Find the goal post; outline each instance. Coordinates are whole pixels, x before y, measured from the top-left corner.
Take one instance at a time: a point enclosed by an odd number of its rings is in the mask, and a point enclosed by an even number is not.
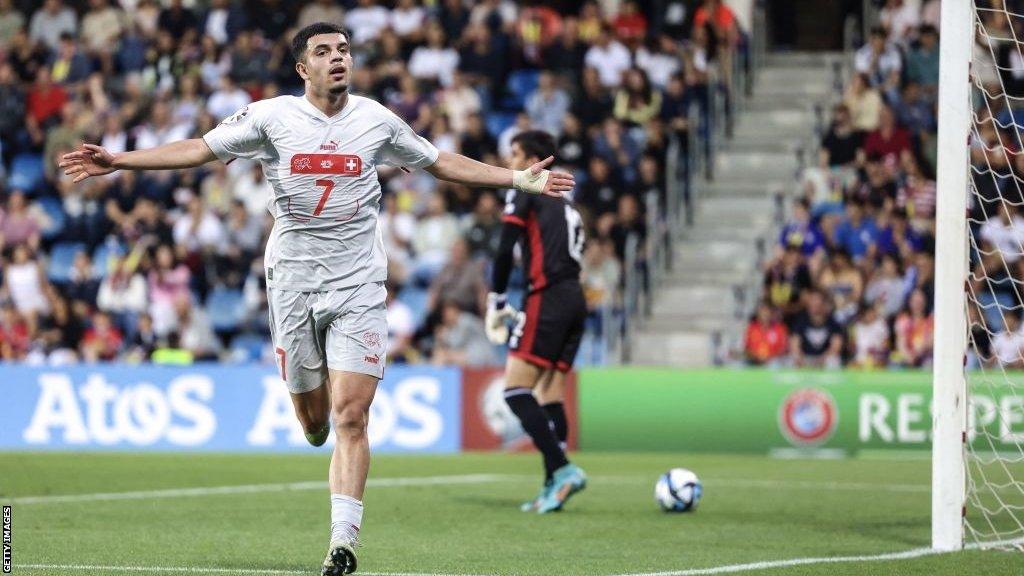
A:
[[[932,548],[945,551],[962,549],[964,539],[964,508],[966,500],[966,481],[965,444],[967,425],[967,386],[965,372],[965,357],[967,346],[966,293],[968,249],[967,202],[970,170],[968,140],[971,130],[970,65],[976,16],[973,0],[942,1],[941,8],[940,63],[938,102],[936,244],[934,319],[932,489]]]

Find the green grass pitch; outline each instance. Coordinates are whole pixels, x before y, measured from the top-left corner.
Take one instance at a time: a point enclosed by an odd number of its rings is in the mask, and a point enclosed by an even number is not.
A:
[[[590,486],[560,513],[544,516],[518,512],[518,503],[534,494],[539,484],[539,461],[536,455],[378,456],[373,460],[360,551],[361,574],[530,575],[715,574],[698,570],[739,564],[805,558],[875,555],[918,549],[929,546],[930,468],[928,460],[777,460],[764,457],[667,454],[579,454],[574,458],[591,476]],[[14,574],[258,574],[316,575],[326,547],[329,515],[325,456],[0,453],[0,502],[13,505]],[[748,575],[1018,575],[1024,573],[1024,553],[974,551],[897,560],[804,565],[727,572]],[[658,474],[675,465],[693,468],[704,481],[705,497],[695,514],[664,514],[657,509],[651,494]],[[147,491],[131,499],[52,499],[56,495],[87,494]],[[189,494],[181,488],[254,485],[249,491]],[[401,479],[442,476],[430,483]],[[308,482],[285,489],[281,483]]]

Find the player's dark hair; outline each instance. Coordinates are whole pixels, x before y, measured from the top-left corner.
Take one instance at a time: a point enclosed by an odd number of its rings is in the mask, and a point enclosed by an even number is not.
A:
[[[344,35],[347,40],[351,40],[349,33],[342,27],[338,25],[325,22],[316,22],[305,27],[297,32],[293,38],[291,47],[292,55],[296,62],[302,61],[304,59],[309,39],[314,36],[321,34],[339,33]]]
[[[554,156],[556,151],[556,144],[554,138],[550,133],[540,130],[529,130],[518,133],[512,140],[511,143],[518,144],[523,151],[526,158],[535,157],[540,161],[550,156]]]

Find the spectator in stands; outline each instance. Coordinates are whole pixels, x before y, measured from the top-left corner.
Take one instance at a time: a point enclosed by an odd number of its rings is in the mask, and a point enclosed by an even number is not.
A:
[[[65,89],[58,84],[53,83],[49,69],[45,67],[39,67],[36,76],[36,80],[28,92],[27,102],[29,129],[44,130],[57,120],[68,99],[68,95]]]
[[[159,344],[159,339],[154,331],[152,318],[147,314],[144,313],[139,316],[137,325],[133,335],[128,338],[125,347],[125,357],[128,361],[139,362],[148,361]]]
[[[920,27],[918,45],[911,47],[907,54],[906,73],[907,82],[920,86],[924,96],[929,101],[934,102],[937,96],[937,92],[939,76],[939,43],[938,33],[935,27],[926,24]]]
[[[70,312],[67,300],[60,296],[56,291],[51,289],[47,291],[48,300],[50,305],[50,313],[40,317],[36,335],[35,346],[40,354],[46,358],[39,358],[50,364],[62,364],[75,362],[78,358],[78,346],[83,341],[84,328],[78,317]]]
[[[899,85],[902,63],[900,54],[898,49],[888,42],[887,31],[882,27],[876,27],[871,30],[869,41],[856,52],[854,65],[857,73],[866,75],[870,85],[876,87],[883,92],[888,92]]]
[[[427,204],[427,212],[418,224],[412,240],[413,246],[421,273],[430,279],[445,264],[452,249],[458,238],[458,227],[456,219],[447,209],[447,203],[443,195],[435,193]]]
[[[574,100],[572,112],[581,122],[585,131],[589,132],[611,114],[614,105],[613,100],[607,89],[603,86],[598,71],[592,67],[588,66],[583,70],[582,79],[582,94]]]
[[[525,112],[519,112],[516,116],[515,123],[509,126],[498,135],[498,153],[501,158],[506,159],[510,157],[511,153],[511,142],[514,137],[521,132],[532,129],[532,126],[529,115]]]
[[[863,277],[860,271],[854,267],[848,254],[841,250],[835,250],[830,253],[826,265],[818,277],[818,285],[821,290],[828,295],[833,304],[833,319],[841,326],[847,326],[857,313],[859,304],[863,295],[864,285]]]
[[[9,196],[4,210],[0,212],[0,247],[17,246],[24,243],[30,250],[37,250],[40,244],[41,220],[42,216],[34,213],[30,210],[24,193],[19,190],[13,190]]]
[[[650,42],[651,48],[642,46],[637,50],[635,55],[636,65],[646,73],[651,83],[659,90],[665,90],[669,83],[670,79],[681,71],[682,66],[680,47],[674,38],[667,34],[662,34]]]
[[[29,28],[29,37],[34,42],[40,42],[52,50],[57,50],[62,35],[67,34],[74,35],[77,31],[78,20],[75,11],[69,7],[65,6],[61,0],[44,0],[42,6],[33,14]]]
[[[72,34],[63,34],[60,39],[59,47],[48,63],[53,81],[59,83],[67,85],[73,85],[83,81],[93,72],[92,60],[80,50],[77,42]]]
[[[795,367],[814,367],[837,368],[841,366],[841,356],[843,344],[843,334],[841,328],[832,318],[825,295],[818,290],[809,290],[806,297],[807,310],[795,323],[790,340],[790,355]]]
[[[608,162],[602,156],[594,155],[590,157],[588,173],[590,177],[576,194],[576,201],[585,207],[594,218],[613,211],[617,209],[619,192],[623,186],[616,174],[612,172]]]
[[[74,257],[71,268],[68,274],[68,279],[63,291],[72,301],[81,301],[89,303],[96,302],[99,286],[99,280],[95,277],[92,260],[86,252],[82,250],[77,252]]]
[[[158,28],[169,33],[176,38],[182,38],[186,32],[195,29],[197,24],[197,19],[193,11],[188,8],[184,7],[182,0],[170,0],[169,6],[161,11],[158,18]]]
[[[399,287],[389,281],[386,302],[386,313],[388,329],[388,342],[387,353],[390,361],[403,364],[410,363],[417,359],[417,355],[413,340],[416,330],[416,324],[414,314],[410,307],[398,299]]]
[[[887,161],[898,162],[902,153],[911,149],[910,134],[902,127],[898,125],[893,110],[887,105],[883,105],[880,111],[878,128],[865,136],[864,151],[870,157],[876,157]]]
[[[873,257],[876,252],[879,232],[873,218],[865,213],[865,208],[861,201],[854,199],[846,202],[845,216],[836,229],[834,241],[836,246],[842,249],[856,261],[869,257]]]
[[[238,6],[233,4],[228,0],[210,0],[210,7],[204,15],[199,27],[203,34],[210,37],[220,46],[231,43],[239,32],[245,29],[247,22],[246,13]]]
[[[4,291],[10,298],[18,313],[28,316],[30,322],[35,320],[36,315],[47,312],[49,308],[49,304],[45,295],[47,280],[41,264],[33,255],[28,246],[24,244],[18,244],[13,247],[11,260],[4,268],[3,275]]]
[[[221,344],[216,336],[203,308],[193,306],[189,296],[183,295],[176,300],[174,305],[176,316],[176,329],[180,337],[180,347],[189,351],[196,360],[215,360],[221,348]]]
[[[854,75],[848,84],[843,101],[851,115],[853,126],[856,130],[864,132],[877,130],[879,123],[879,118],[883,104],[882,99],[877,89],[872,86],[867,74],[859,73]]]
[[[358,0],[357,6],[351,9],[346,16],[344,22],[347,29],[351,32],[353,44],[357,47],[364,45],[377,39],[382,31],[389,27],[391,15],[387,9],[377,4],[376,0]]]
[[[87,50],[95,54],[109,54],[118,38],[124,30],[125,20],[123,12],[117,8],[109,5],[108,0],[89,0],[89,9],[83,17],[81,25],[81,35]]]
[[[828,131],[822,141],[819,153],[819,163],[822,168],[853,168],[858,160],[858,150],[862,147],[864,134],[855,127],[848,105],[838,104],[833,110],[833,120]]]
[[[273,196],[273,189],[265,177],[261,163],[253,162],[246,173],[233,182],[234,199],[242,202],[252,218],[260,218],[267,214],[268,206]]]
[[[462,134],[467,131],[468,119],[470,115],[481,113],[482,104],[478,93],[466,81],[466,76],[457,70],[453,74],[452,85],[444,89],[440,97],[440,102],[452,129],[455,133]]]
[[[432,281],[429,291],[427,309],[429,313],[437,312],[441,303],[446,301],[454,304],[465,311],[481,317],[484,309],[487,288],[484,278],[484,270],[480,262],[471,259],[468,243],[459,237],[452,245],[448,261]]]
[[[15,361],[23,359],[28,351],[30,344],[30,330],[26,321],[12,305],[6,304],[0,308],[0,359],[7,361]]]
[[[12,0],[0,0],[0,50],[6,50],[11,40],[18,31],[22,30],[25,24],[25,20],[24,16],[14,5]]]
[[[919,139],[927,138],[927,134],[934,132],[938,126],[934,108],[935,102],[926,100],[919,84],[907,82],[903,87],[899,97],[893,104],[899,124],[906,128],[911,134]]]
[[[894,44],[905,46],[911,41],[919,25],[921,15],[919,2],[910,3],[905,0],[886,0],[885,5],[879,13],[879,18],[882,24],[889,34],[888,41]]]
[[[1005,206],[983,223],[978,236],[983,240],[990,243],[1001,255],[1002,259],[1008,264],[1012,264],[1021,258],[1024,244],[1024,219],[1017,210]]]
[[[865,304],[862,309],[859,317],[852,327],[852,339],[854,348],[853,365],[862,368],[870,368],[883,367],[887,365],[890,347],[889,343],[890,339],[889,328],[885,319],[879,312],[878,306]]]
[[[191,273],[185,265],[178,263],[171,247],[166,244],[162,244],[156,249],[155,258],[155,264],[149,273],[148,284],[150,299],[150,314],[153,318],[155,331],[160,335],[165,336],[178,324],[175,311],[175,303],[185,297],[190,297],[189,285],[191,280]]]
[[[436,22],[428,24],[426,31],[426,45],[415,48],[408,62],[408,69],[411,75],[416,78],[434,81],[444,86],[450,86],[459,63],[459,54],[455,49],[447,46],[444,30]]]
[[[905,309],[896,319],[894,327],[896,338],[896,348],[894,361],[899,364],[918,367],[930,365],[932,358],[933,330],[933,318],[928,309],[928,298],[923,290],[917,289],[911,293]]]
[[[531,123],[534,128],[546,131],[556,136],[561,132],[563,120],[570,107],[570,100],[568,94],[562,89],[556,85],[556,78],[551,72],[543,71],[538,78],[538,87],[526,99],[525,106]]]
[[[584,60],[586,67],[596,70],[601,83],[605,88],[612,89],[616,88],[621,84],[622,74],[632,65],[630,52],[613,37],[612,31],[609,26],[603,25],[595,41],[586,54]]]
[[[250,95],[240,88],[237,87],[230,75],[223,75],[220,80],[220,87],[210,95],[207,106],[207,111],[219,122],[238,111],[250,103],[252,99]]]
[[[487,130],[482,117],[480,113],[471,113],[467,116],[466,125],[460,143],[461,153],[471,158],[486,162],[491,158],[491,163],[497,163],[497,140]],[[560,160],[565,160],[560,155]]]
[[[176,244],[190,253],[213,250],[219,248],[226,238],[224,224],[211,211],[207,210],[201,197],[193,195],[187,205],[187,211],[175,222],[173,233]],[[231,238],[237,240],[237,236]]]
[[[809,258],[814,256],[824,248],[824,237],[811,218],[810,207],[806,199],[799,199],[794,202],[791,219],[782,229],[779,236],[779,248],[784,250],[788,247],[794,247],[800,250],[803,256]]]
[[[803,294],[812,287],[813,282],[810,271],[801,254],[800,248],[793,246],[787,246],[780,257],[771,262],[764,275],[763,291],[771,305],[782,311],[784,321],[792,331],[799,315],[803,310]]]
[[[1005,327],[991,338],[991,350],[999,368],[1016,369],[1024,368],[1024,333],[1021,329],[1020,311],[1012,310],[1003,313]]]
[[[417,43],[422,37],[422,27],[427,15],[424,8],[418,5],[417,0],[398,0],[395,7],[388,16],[388,25],[404,42]],[[453,30],[441,25],[448,36],[452,36],[461,31],[461,26]]]
[[[760,302],[755,315],[749,320],[744,338],[744,349],[746,361],[750,364],[756,366],[774,366],[785,357],[789,344],[789,338],[786,326],[777,316],[776,311],[766,302]]]
[[[437,343],[434,353],[434,364],[469,367],[474,367],[494,365],[498,359],[493,347],[487,339],[480,319],[465,311],[456,302],[444,301],[441,310],[441,321],[437,329],[435,337]]]
[[[630,133],[625,131],[621,123],[614,118],[609,118],[604,121],[601,131],[594,140],[592,149],[594,154],[603,158],[620,174],[625,182],[632,183],[636,176],[636,167],[642,150],[640,146]]]
[[[102,312],[96,312],[92,317],[90,328],[86,329],[80,346],[80,353],[85,362],[110,361],[116,359],[123,342],[123,335],[114,325],[110,317]]]
[[[479,258],[488,261],[492,260],[496,254],[500,240],[502,223],[501,218],[501,206],[493,193],[488,191],[479,195],[473,212],[467,219],[464,236],[471,254],[475,258]]]
[[[882,254],[880,266],[875,269],[865,291],[865,306],[880,306],[880,313],[887,319],[892,319],[903,307],[906,288],[905,280],[900,271],[900,260],[898,256],[893,254]]]
[[[98,288],[97,305],[99,309],[109,314],[125,334],[133,335],[140,318],[146,311],[148,303],[147,287],[145,279],[135,268],[138,258],[138,254],[134,254],[129,258],[120,258],[115,261],[111,269],[102,280]]]
[[[625,73],[623,86],[617,93],[614,103],[614,116],[630,126],[642,126],[660,114],[662,101],[661,92],[652,87],[645,72],[639,68],[631,68]]]

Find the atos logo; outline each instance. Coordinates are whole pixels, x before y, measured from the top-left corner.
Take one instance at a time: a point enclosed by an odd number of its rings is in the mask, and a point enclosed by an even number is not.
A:
[[[791,444],[799,446],[811,446],[823,443],[831,437],[835,430],[838,419],[838,413],[834,399],[827,392],[814,388],[803,388],[790,393],[783,401],[779,411],[778,422],[780,430]]]

